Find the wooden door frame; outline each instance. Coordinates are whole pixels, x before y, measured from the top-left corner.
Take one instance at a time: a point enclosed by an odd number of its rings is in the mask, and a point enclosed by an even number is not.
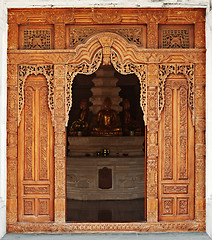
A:
[[[24,10],[25,15],[18,10],[10,10],[9,14],[8,69],[8,144],[7,148],[8,168],[7,232],[88,232],[129,231],[144,232],[179,231],[205,231],[205,184],[204,180],[205,172],[205,144],[204,140],[205,124],[205,112],[204,108],[205,90],[204,12],[199,9],[189,11],[190,18],[186,18],[188,13],[186,9],[171,11],[167,9],[159,10],[147,9],[124,9],[103,9],[99,11],[88,9],[77,9],[73,15],[73,9],[65,9],[64,19],[61,20],[61,9],[49,10],[42,10],[36,9],[33,21],[30,10]],[[144,113],[144,120],[147,127],[147,210],[147,222],[137,223],[66,223],[66,153],[66,126],[71,105],[71,87],[74,77],[79,73],[90,74],[96,71],[101,63],[106,65],[111,62],[116,70],[123,74],[135,73],[138,77],[142,87],[141,96],[141,106]],[[17,156],[17,131],[24,102],[23,94],[24,82],[30,74],[42,74],[46,77],[49,89],[49,96],[48,103],[51,111],[55,134],[54,154],[55,160],[55,189],[54,212],[54,222],[48,223],[29,223],[17,222]],[[159,185],[158,178],[158,130],[161,112],[164,105],[164,86],[166,79],[171,72],[175,74],[182,74],[187,78],[191,93],[194,98],[192,109],[192,113],[195,130],[195,221],[167,222],[158,222],[158,189]],[[98,33],[90,37],[84,42],[72,49],[65,49],[65,25],[82,20],[88,25],[88,19],[94,19],[91,24],[122,24],[123,20],[127,24],[131,23],[129,17],[134,15],[134,24],[147,24],[147,48],[142,48],[130,43],[117,33],[106,32]],[[21,50],[18,46],[19,24],[34,24],[39,18],[54,26],[55,41],[53,50]],[[158,49],[158,24],[173,24],[195,24],[195,48],[189,49]],[[106,10],[108,15],[104,15]],[[113,22],[108,22],[110,18]],[[53,14],[57,16],[52,18]]]

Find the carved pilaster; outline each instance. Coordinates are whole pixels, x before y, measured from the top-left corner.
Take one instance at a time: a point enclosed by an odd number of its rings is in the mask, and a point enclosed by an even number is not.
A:
[[[147,76],[148,86],[157,86],[159,85],[158,76],[158,64],[151,64],[151,63],[147,65],[147,70],[148,78]]]
[[[157,198],[158,190],[158,136],[158,96],[157,87],[149,87],[147,93],[147,114],[148,118],[147,127],[147,178],[147,187],[146,185],[147,191],[147,222],[157,222],[158,220],[158,196]]]
[[[60,156],[62,157],[60,158],[56,157],[55,160],[55,208],[54,206],[55,212],[55,217],[54,215],[55,222],[65,222],[66,218],[66,211],[65,213],[66,205],[66,199],[65,201],[66,193],[66,173],[65,154],[65,147],[61,145],[57,145],[59,146],[56,149],[55,157],[56,156]],[[65,137],[65,132],[64,134],[64,139]],[[64,157],[61,156],[62,154]]]
[[[195,183],[195,218],[197,222],[204,222],[205,220],[205,156],[206,152],[205,145],[205,88],[203,84],[201,83],[205,81],[205,76],[200,77],[203,81],[199,83],[198,84],[195,89],[195,124],[196,122],[195,129]],[[201,67],[200,64],[197,68],[197,72],[198,76],[200,74],[199,69]]]
[[[18,98],[17,87],[15,86],[11,87],[8,87],[8,110],[7,119],[8,117],[7,126],[8,139],[7,144],[7,170],[8,168],[7,175],[7,223],[13,223],[17,222],[17,190],[18,192],[17,183],[18,183],[17,174],[18,169],[17,160],[18,155],[17,148],[17,117],[18,113],[17,108],[18,108],[17,101]],[[11,73],[15,71],[9,71],[7,76],[11,79],[15,76]],[[15,84],[13,80],[10,85]]]

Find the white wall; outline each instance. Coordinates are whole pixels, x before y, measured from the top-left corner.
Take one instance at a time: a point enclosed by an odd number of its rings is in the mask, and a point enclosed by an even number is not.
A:
[[[0,3],[0,238],[5,234],[6,228],[6,114],[7,92],[7,88],[6,84],[7,80],[6,72],[7,72],[6,60],[6,56],[7,52],[6,53],[7,43],[7,34],[6,13],[6,9],[4,6],[3,0],[1,0]]]
[[[206,45],[207,49],[206,58],[206,224],[207,232],[212,238],[212,146],[212,93],[212,41],[212,11],[211,11],[207,14],[206,25]]]
[[[50,7],[130,7],[134,8],[139,7],[190,7],[205,8],[209,11],[212,6],[212,0],[138,0],[75,0],[73,1],[67,0],[0,0],[0,238],[5,231],[6,213],[6,135],[6,45],[7,41],[6,26],[6,8],[17,8]],[[212,20],[212,12],[208,12],[207,16],[206,35],[207,33],[207,64],[206,73],[207,77],[206,96],[206,108],[207,112],[206,119],[206,193],[207,215],[206,221],[208,234],[212,237],[212,93]],[[6,7],[2,4],[5,3]]]

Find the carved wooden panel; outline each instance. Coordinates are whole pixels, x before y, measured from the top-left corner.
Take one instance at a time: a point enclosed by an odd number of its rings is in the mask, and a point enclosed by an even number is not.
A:
[[[161,185],[159,188],[159,219],[167,221],[191,220],[194,218],[194,128],[192,124],[191,112],[189,106],[188,84],[184,76],[171,74],[168,78],[165,85],[164,96],[165,105],[161,117],[159,132],[159,150],[160,167],[159,182]]]
[[[53,168],[54,159],[53,161],[53,128],[51,120],[51,114],[48,105],[48,91],[47,82],[44,76],[40,75],[37,76],[31,75],[26,80],[24,91],[25,95],[25,105],[22,112],[22,117],[18,132],[18,221],[49,221],[53,220]]]
[[[121,26],[106,26],[102,27],[98,26],[88,26],[90,27],[85,26],[81,27],[77,27],[72,25],[67,25],[66,28],[66,37],[67,35],[66,42],[66,48],[74,48],[78,45],[84,42],[88,39],[93,35],[97,33],[106,32],[111,32],[116,33],[123,37],[130,43],[134,44],[139,47],[144,48],[146,47],[146,27],[145,25],[135,26],[132,25],[120,27]]]
[[[194,46],[194,26],[192,25],[160,25],[159,28],[159,47],[162,48],[193,48]]]
[[[19,49],[23,49],[38,50],[52,49],[53,47],[53,25],[21,25],[19,28]]]
[[[204,107],[205,95],[205,69],[205,9],[199,9],[100,9],[96,8],[80,9],[8,9],[8,62],[9,66],[8,71],[8,144],[7,148],[8,164],[8,205],[7,216],[8,232],[68,232],[109,231],[136,231],[140,232],[169,231],[205,231],[205,180],[204,176],[205,172],[205,111]],[[137,73],[141,86],[141,98],[140,102],[145,114],[147,126],[147,195],[147,222],[139,223],[65,223],[65,200],[66,196],[65,183],[65,120],[67,123],[67,112],[71,106],[71,88],[74,77],[79,73],[90,74],[102,64],[111,64],[122,74]],[[35,86],[26,84],[31,77],[27,79],[32,74],[36,75],[42,74],[46,77],[48,84],[48,100],[53,122],[55,122],[55,143],[50,136],[52,125],[48,122],[49,134],[43,133],[43,139],[34,137],[41,131],[46,131],[45,124],[37,125],[40,114],[34,114],[37,110],[48,113],[42,120],[49,121],[49,110],[43,105],[31,104],[33,111],[30,110],[30,104],[26,103],[25,95],[35,103]],[[51,145],[55,150],[55,162],[45,157],[45,152]],[[38,142],[42,143],[42,149],[38,158],[34,153]],[[187,81],[179,76],[173,81],[171,74],[183,74]],[[31,128],[39,130],[31,138],[29,133]],[[20,122],[18,142],[17,147],[17,128]],[[53,47],[63,50],[55,51],[47,51]],[[55,189],[54,204],[53,208],[53,185]],[[54,213],[54,222],[46,223],[39,222],[53,220]],[[41,101],[47,101],[44,93]],[[194,217],[196,221],[185,221]],[[195,126],[195,147],[193,129]],[[49,138],[47,145],[44,138]],[[53,171],[55,171],[55,179],[53,179]],[[52,150],[48,149],[49,157]],[[167,148],[165,157],[165,142]],[[192,198],[195,194],[195,204]],[[194,148],[195,150],[195,164],[194,163]],[[195,178],[195,193],[194,190],[194,176]],[[146,36],[146,50],[144,45]],[[100,32],[93,31],[99,28]],[[26,108],[29,112],[26,117]],[[44,169],[39,170],[42,164]],[[158,122],[160,126],[158,133]],[[195,165],[195,175],[193,171]],[[160,67],[158,72],[158,63]]]

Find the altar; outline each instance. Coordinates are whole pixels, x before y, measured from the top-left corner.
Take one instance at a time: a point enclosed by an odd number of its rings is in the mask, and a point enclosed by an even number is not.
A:
[[[68,137],[69,147],[67,161],[67,199],[84,200],[124,200],[144,198],[145,196],[145,171],[144,136],[128,136],[122,137],[118,136],[112,137]],[[107,155],[103,154],[107,149]]]

